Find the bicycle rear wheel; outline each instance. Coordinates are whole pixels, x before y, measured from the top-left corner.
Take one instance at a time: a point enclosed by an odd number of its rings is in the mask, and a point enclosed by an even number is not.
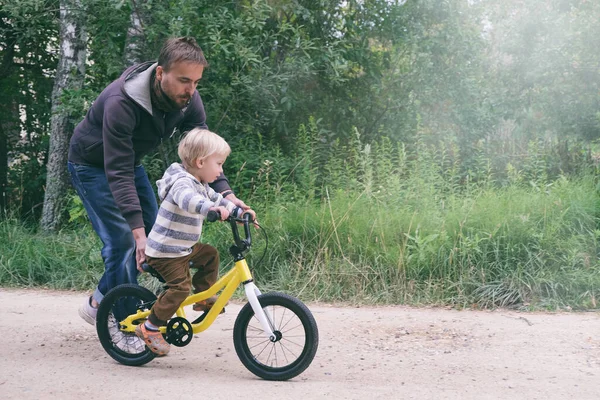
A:
[[[250,304],[246,304],[239,313],[234,326],[234,343],[237,354],[241,361],[252,373],[266,380],[287,380],[293,378],[303,372],[312,363],[318,347],[318,329],[313,316],[306,306],[298,299],[282,293],[273,292],[257,296],[262,307],[271,317],[276,338],[273,342],[266,336]]]
[[[96,328],[99,339],[106,352],[114,359],[120,363],[131,366],[137,366],[145,364],[155,358],[155,354],[147,348],[142,340],[137,337],[135,333],[123,332],[119,329],[119,322],[127,316],[136,313],[138,309],[144,311],[150,309],[156,297],[152,292],[145,288],[134,284],[122,284],[109,291],[100,304],[96,320]],[[144,323],[144,319],[135,323]]]

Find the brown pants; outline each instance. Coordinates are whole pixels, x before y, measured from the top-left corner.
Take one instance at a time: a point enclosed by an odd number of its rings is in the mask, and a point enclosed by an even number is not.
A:
[[[167,289],[160,295],[152,308],[149,319],[151,323],[158,326],[165,325],[167,320],[173,316],[185,298],[190,295],[191,287],[197,293],[208,289],[215,283],[218,277],[219,259],[219,254],[216,248],[206,244],[196,243],[192,248],[192,252],[186,256],[175,258],[159,258],[147,257],[147,263],[159,273],[165,280]],[[192,279],[189,267],[198,269]]]

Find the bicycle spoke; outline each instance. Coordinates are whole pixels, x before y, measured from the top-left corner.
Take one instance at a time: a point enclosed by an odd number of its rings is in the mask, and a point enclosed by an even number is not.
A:
[[[263,327],[259,327],[251,326],[249,324],[248,329],[249,331],[262,332],[263,332],[265,331],[261,328]]]
[[[286,351],[286,346],[280,341],[278,343],[281,348],[281,352],[283,355],[285,359],[287,364],[291,363],[290,362],[287,356]],[[297,355],[293,352],[288,349],[288,353],[289,353],[296,358],[297,358]]]
[[[284,330],[284,327],[283,327],[279,329],[282,333],[292,331],[298,329],[298,328],[303,326],[301,321],[298,321],[298,324],[292,327],[287,329],[288,330]],[[291,320],[287,322],[289,323]]]
[[[283,323],[285,316],[285,315],[288,310],[286,309],[284,309],[284,311],[282,315],[281,321],[279,325],[279,330],[282,331],[283,331],[288,324],[294,319],[297,319],[297,316],[294,314],[291,316],[290,317],[285,324]]]
[[[273,366],[275,361],[275,365],[277,365],[276,362],[277,358],[276,353],[276,346],[271,346],[271,350],[267,358],[267,365]],[[275,360],[274,362],[272,361],[269,363],[270,358],[271,360],[271,355],[272,355],[275,350]]]
[[[271,344],[271,343],[269,340],[264,346],[261,351],[257,354],[255,356],[256,359],[260,359],[259,358],[263,353]],[[260,344],[258,344],[252,347],[256,347]],[[267,357],[267,361],[269,359],[268,355]],[[270,355],[270,352],[269,353]]]
[[[263,346],[266,348],[272,342],[268,339],[264,339],[248,347],[251,349],[251,350],[255,348],[264,344],[266,346]],[[264,351],[264,347],[263,350],[261,350],[261,352]]]
[[[301,344],[293,341],[286,338],[284,338],[280,343],[285,341],[286,342],[290,344],[292,344],[298,347],[302,348],[304,347],[304,343]]]
[[[252,341],[252,344],[249,343],[249,348],[257,361],[274,368],[278,368],[290,364],[298,358],[305,344],[304,340],[300,340],[305,337],[301,321],[294,321],[293,326],[290,326],[291,322],[296,319],[295,315],[286,317],[286,310],[282,313],[272,307],[269,311],[277,314],[277,324],[285,328],[285,333],[280,341],[274,343],[264,336],[264,332],[262,328],[250,325],[247,326],[247,339]],[[293,350],[298,348],[300,351]],[[291,332],[297,334],[288,334]],[[256,334],[249,334],[252,332]]]

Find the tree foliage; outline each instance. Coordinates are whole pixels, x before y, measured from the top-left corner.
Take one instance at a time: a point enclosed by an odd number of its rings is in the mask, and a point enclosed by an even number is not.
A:
[[[40,208],[43,197],[44,170],[47,159],[48,135],[51,109],[50,100],[53,84],[52,73],[56,67],[57,59],[56,47],[58,34],[58,26],[53,18],[57,16],[58,8],[58,1],[27,0],[15,2],[2,2],[0,8],[0,47],[2,51],[0,74],[0,91],[2,99],[0,110],[0,163],[0,196],[4,207],[21,209],[25,213]]]
[[[533,140],[543,147],[556,138],[593,142],[599,138],[599,54],[594,47],[599,28],[600,4],[583,0],[509,0],[504,2],[456,0],[244,0],[226,1],[196,0],[157,2],[146,0],[81,0],[88,34],[86,79],[81,90],[64,92],[60,103],[77,121],[100,91],[134,60],[154,60],[165,37],[187,35],[197,38],[210,64],[199,87],[207,109],[209,127],[224,136],[234,149],[226,170],[233,183],[249,190],[268,186],[259,179],[296,180],[309,196],[327,195],[320,189],[331,180],[350,184],[366,184],[369,179],[351,183],[345,173],[359,171],[377,180],[387,163],[404,162],[402,156],[418,153],[419,146],[436,146],[443,157],[441,164],[456,186],[473,180],[473,171],[482,171],[482,151],[496,156],[489,165],[501,172],[508,163],[518,168],[518,156],[536,150],[528,144]],[[0,160],[7,175],[0,174],[3,205],[37,218],[43,196],[50,130],[50,98],[57,67],[59,35],[58,0],[0,1],[1,90],[4,105],[0,111]],[[175,160],[174,141],[146,160],[151,171],[159,176],[166,162]],[[366,146],[377,164],[371,167],[364,165]],[[561,160],[577,147],[561,144]],[[399,184],[393,178],[385,184]]]
[[[500,4],[489,13],[489,20],[492,28],[489,32],[491,75],[495,81],[495,97],[500,113],[507,119],[518,121],[518,134],[529,139],[547,136],[572,136],[590,140],[600,139],[600,99],[598,95],[600,86],[600,54],[597,50],[597,39],[600,34],[600,26],[596,23],[600,12],[599,2],[580,0],[557,0],[553,1],[531,0],[511,0]]]

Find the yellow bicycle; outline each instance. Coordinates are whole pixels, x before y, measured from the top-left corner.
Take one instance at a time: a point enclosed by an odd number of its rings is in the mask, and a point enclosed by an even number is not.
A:
[[[319,341],[317,324],[310,310],[298,299],[280,292],[261,293],[254,281],[244,255],[251,248],[250,217],[247,213],[244,218],[228,217],[234,239],[230,251],[235,261],[234,266],[227,272],[208,290],[188,296],[165,327],[160,328],[166,341],[175,346],[182,347],[190,343],[194,335],[208,329],[222,311],[239,285],[243,285],[248,302],[240,311],[234,324],[233,339],[236,352],[241,361],[252,373],[266,380],[287,380],[295,377],[308,368],[315,356]],[[146,364],[155,358],[155,354],[139,341],[134,333],[137,325],[144,323],[156,298],[155,294],[146,288],[135,284],[125,284],[113,288],[103,299],[98,310],[96,326],[99,339],[103,347],[112,358],[125,365],[136,366]],[[184,307],[218,294],[218,298],[213,307],[192,321],[187,320]],[[212,211],[206,219],[212,222],[220,217]],[[243,225],[245,237],[241,237],[238,231],[238,224]],[[146,265],[158,279],[158,274]]]

